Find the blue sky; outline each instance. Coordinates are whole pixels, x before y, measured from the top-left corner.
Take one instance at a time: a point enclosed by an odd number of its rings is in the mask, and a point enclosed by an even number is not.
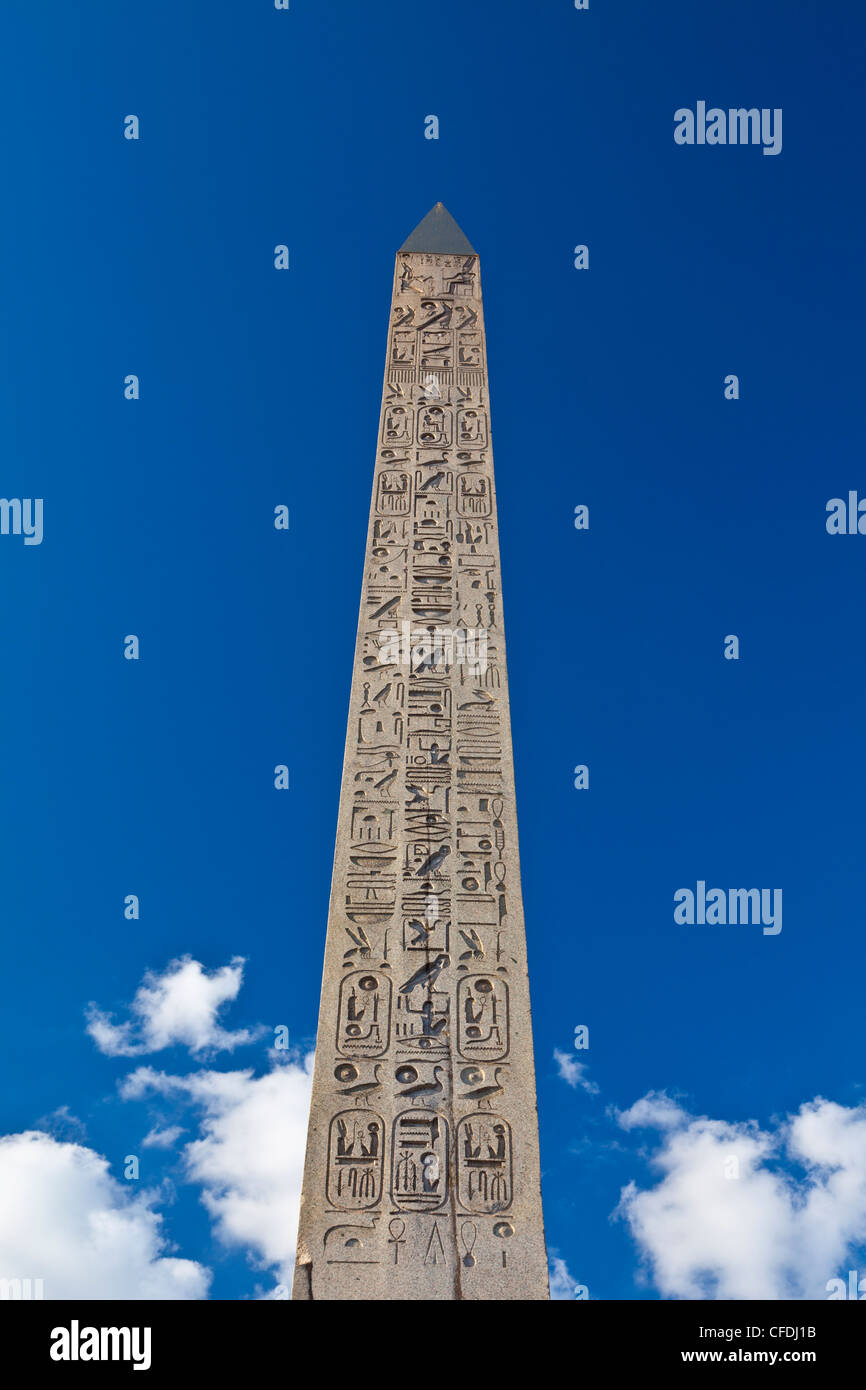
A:
[[[41,1130],[108,1160],[93,1201],[125,1202],[124,1156],[134,1153],[173,1254],[212,1270],[211,1295],[239,1299],[273,1287],[280,1258],[221,1226],[184,1146],[221,1122],[178,1083],[117,1089],[141,1065],[174,1077],[243,1069],[267,1081],[273,1027],[285,1024],[301,1057],[314,1038],[338,792],[394,252],[434,201],[443,200],[482,255],[548,1242],[592,1298],[652,1298],[684,1291],[706,1252],[681,1249],[682,1269],[661,1271],[647,1213],[610,1219],[629,1183],[646,1193],[687,1174],[695,1141],[740,1146],[749,1162],[741,1190],[791,1200],[766,1238],[780,1241],[811,1191],[847,1171],[859,1196],[840,1216],[837,1245],[792,1262],[814,1282],[866,1265],[862,1027],[865,538],[826,534],[826,501],[866,487],[861,416],[864,14],[856,4],[735,0],[723,6],[608,0],[438,4],[431,15],[393,4],[152,3],[145,7],[7,1],[2,18],[3,341],[3,496],[44,498],[44,543],[1,536],[4,729],[0,1133]],[[90,1000],[122,1020],[143,976],[188,955],[210,973],[246,959],[219,1016],[226,1030],[266,1028],[255,1041],[191,1053],[169,1028],[164,1048],[107,1056],[84,1030]],[[674,144],[674,111],[697,104],[783,108],[783,152]],[[701,879],[714,886],[783,888],[784,930],[675,924],[673,893]],[[657,1091],[679,1099],[680,1111],[636,1129],[630,1106]],[[808,1144],[784,1119],[820,1098],[841,1110],[817,1109]],[[168,1148],[140,1147],[151,1125],[179,1122],[187,1132]],[[701,1291],[746,1288],[726,1266]],[[570,1086],[555,1050],[587,1065]],[[777,1144],[754,1157],[749,1120]],[[141,660],[123,660],[125,634],[140,635]],[[290,766],[291,791],[273,790],[276,763]],[[275,244],[290,246],[291,271],[274,271]],[[271,526],[276,504],[291,508],[288,534]],[[127,893],[141,896],[140,921],[123,920]],[[590,766],[590,790],[573,789],[576,763]],[[590,1027],[590,1051],[572,1049],[577,1024]],[[575,244],[589,245],[590,270],[574,270]],[[123,380],[140,376],[141,400],[124,400]],[[724,400],[726,374],[739,375],[740,400]],[[728,633],[740,636],[740,660],[722,657]],[[141,120],[139,141],[122,138],[128,113]],[[588,532],[572,524],[579,503],[591,508]],[[423,138],[428,113],[440,119],[439,141]]]

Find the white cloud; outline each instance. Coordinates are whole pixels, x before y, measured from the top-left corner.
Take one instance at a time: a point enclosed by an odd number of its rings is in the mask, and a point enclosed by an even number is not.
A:
[[[191,1103],[201,1108],[201,1137],[184,1146],[183,1157],[189,1179],[202,1187],[202,1200],[214,1221],[217,1236],[227,1245],[247,1248],[258,1267],[272,1269],[278,1282],[289,1283],[293,1268],[312,1073],[312,1054],[301,1064],[286,1061],[257,1079],[250,1070],[226,1072],[206,1071],[178,1077],[141,1066],[121,1084],[122,1097],[139,1100],[153,1093]]]
[[[130,1006],[131,1019],[119,1024],[92,1003],[87,1008],[87,1031],[102,1052],[111,1056],[136,1056],[158,1051],[176,1043],[185,1046],[195,1055],[233,1049],[253,1042],[263,1030],[227,1032],[217,1023],[220,1010],[237,996],[243,981],[243,957],[235,957],[229,965],[207,972],[198,961],[187,956],[170,962],[163,974],[147,972]]]
[[[154,1126],[141,1141],[142,1148],[160,1148],[167,1149],[173,1147],[181,1135],[185,1132],[184,1128],[178,1125],[161,1128]]]
[[[627,1130],[638,1128],[653,1128],[664,1130],[678,1128],[688,1123],[690,1117],[675,1101],[664,1092],[651,1091],[636,1102],[626,1111],[613,1111],[621,1127]]]
[[[846,1269],[852,1250],[866,1240],[866,1107],[849,1108],[818,1098],[802,1106],[797,1114],[765,1131],[753,1123],[732,1123],[688,1115],[665,1096],[653,1092],[619,1117],[622,1127],[651,1126],[663,1132],[651,1161],[662,1177],[654,1188],[640,1191],[633,1182],[623,1190],[618,1212],[627,1222],[661,1294],[668,1297],[735,1299],[827,1298],[826,1282]]]
[[[51,1130],[73,1129],[69,1135],[33,1131],[0,1139],[0,1278],[42,1279],[47,1298],[206,1299],[213,1274],[198,1262],[174,1257],[164,1234],[155,1192],[137,1192],[112,1177],[106,1160],[83,1144],[83,1130],[64,1107],[49,1117]],[[245,1249],[256,1268],[270,1271],[277,1282],[263,1296],[280,1296],[279,1284],[290,1281],[294,1257],[313,1060],[276,1062],[259,1078],[251,1070],[223,1072],[202,1070],[178,1077],[142,1065],[119,1086],[124,1099],[162,1098],[140,1147],[169,1150],[187,1132],[165,1102],[171,1101],[196,1111],[195,1137],[182,1148],[182,1160],[188,1181],[199,1185],[217,1237],[227,1245]],[[131,1004],[128,1021],[117,1023],[92,1004],[88,1012],[88,1031],[102,1051],[112,1056],[136,1056],[181,1043],[197,1056],[250,1043],[265,1030],[226,1032],[217,1020],[222,1008],[237,997],[243,978],[243,958],[210,973],[190,957],[172,961],[162,974],[147,972]]]
[[[75,1143],[61,1142],[40,1131],[31,1131],[0,1137],[0,1278],[43,1279],[45,1298],[167,1300],[207,1298],[211,1273],[197,1262],[171,1257],[159,1214],[153,1210],[154,1194],[135,1194],[111,1175],[107,1161],[92,1150]]]
[[[57,1108],[49,1114],[42,1117],[35,1122],[34,1127],[40,1131],[45,1131],[57,1140],[65,1140],[77,1143],[84,1143],[87,1137],[85,1125],[79,1118],[72,1114],[68,1105],[64,1105]]]
[[[575,1089],[580,1088],[591,1094],[598,1094],[599,1086],[585,1077],[587,1065],[576,1058],[573,1054],[554,1049],[553,1055],[558,1067],[560,1077],[571,1087]]]
[[[582,1287],[570,1274],[566,1262],[553,1251],[551,1251],[549,1275],[550,1279],[550,1294],[551,1300],[573,1300]]]

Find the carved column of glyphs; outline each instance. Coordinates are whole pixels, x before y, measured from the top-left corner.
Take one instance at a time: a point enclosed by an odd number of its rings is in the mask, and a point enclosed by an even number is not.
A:
[[[504,1299],[548,1297],[540,1192],[535,1086],[517,836],[483,314],[478,256],[414,251],[397,255],[384,387],[343,778],[293,1298],[326,1299]]]

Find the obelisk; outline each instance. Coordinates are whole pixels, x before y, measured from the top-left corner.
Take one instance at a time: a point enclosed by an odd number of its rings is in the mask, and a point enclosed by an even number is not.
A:
[[[293,1298],[321,1300],[503,1300],[549,1298],[541,1202],[535,1080],[518,846],[484,323],[478,255],[441,202],[421,222],[397,255],[336,843]]]

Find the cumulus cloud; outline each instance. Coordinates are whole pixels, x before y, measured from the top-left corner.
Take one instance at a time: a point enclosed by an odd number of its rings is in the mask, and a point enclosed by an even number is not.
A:
[[[279,1283],[288,1284],[293,1269],[312,1074],[312,1053],[302,1063],[286,1061],[259,1078],[250,1070],[226,1072],[204,1071],[185,1076],[170,1075],[148,1067],[138,1067],[120,1086],[124,1099],[142,1099],[152,1094],[195,1106],[200,1112],[200,1137],[184,1146],[183,1161],[188,1179],[202,1186],[202,1200],[213,1220],[217,1236],[228,1246],[246,1248],[258,1268],[272,1270]]]
[[[663,1130],[678,1128],[688,1123],[689,1117],[676,1101],[663,1092],[651,1091],[624,1111],[613,1111],[621,1127],[627,1130],[638,1128],[652,1128]]]
[[[0,1279],[42,1279],[47,1298],[201,1299],[208,1296],[212,1272],[194,1260],[175,1258],[156,1207],[160,1192],[137,1192],[113,1178],[106,1160],[85,1145],[83,1129],[63,1106],[46,1119],[46,1129],[0,1138]],[[150,1109],[150,1127],[141,1141],[142,1149],[172,1149],[190,1129],[195,1135],[181,1148],[183,1176],[199,1187],[217,1237],[228,1246],[244,1249],[256,1268],[269,1271],[276,1281],[264,1296],[279,1297],[292,1272],[312,1075],[312,1054],[304,1061],[273,1061],[269,1072],[199,1070],[181,1077],[141,1065],[119,1084],[122,1097],[129,1100],[159,1099]],[[88,1031],[102,1052],[117,1057],[141,1056],[180,1043],[197,1057],[253,1042],[265,1029],[228,1032],[219,1021],[221,1010],[237,997],[243,978],[243,958],[210,973],[189,956],[171,962],[163,973],[146,973],[122,1023],[91,1004],[88,1011]]]
[[[826,1283],[846,1267],[851,1251],[866,1240],[866,1106],[847,1108],[819,1097],[802,1106],[798,1113],[764,1130],[752,1122],[734,1123],[691,1116],[662,1093],[651,1093],[618,1117],[623,1128],[647,1127],[660,1131],[658,1147],[649,1160],[660,1176],[656,1186],[640,1191],[633,1182],[622,1190],[618,1213],[628,1224],[653,1280],[663,1296],[683,1298],[751,1299],[826,1298]]]
[[[185,1132],[184,1128],[178,1125],[163,1127],[155,1126],[149,1131],[141,1141],[142,1147],[147,1148],[167,1149],[173,1147],[181,1135]]]
[[[572,1276],[569,1271],[565,1260],[552,1251],[549,1270],[551,1300],[572,1300],[580,1293],[585,1296],[585,1290]]]
[[[236,998],[243,982],[244,958],[235,956],[230,964],[208,973],[198,961],[187,956],[170,962],[163,974],[147,971],[130,1006],[131,1019],[117,1024],[93,1002],[87,1008],[87,1031],[100,1050],[110,1056],[129,1057],[152,1053],[176,1044],[186,1046],[193,1055],[209,1054],[251,1043],[261,1034],[262,1029],[228,1032],[218,1022],[219,1010]]]
[[[34,1129],[46,1132],[59,1140],[66,1140],[83,1144],[87,1138],[86,1127],[82,1121],[71,1112],[68,1105],[62,1105],[49,1114],[42,1117],[35,1122]]]
[[[569,1086],[575,1089],[580,1088],[591,1094],[598,1094],[599,1088],[597,1084],[586,1077],[587,1065],[576,1058],[573,1054],[554,1049],[553,1055],[558,1067],[559,1075]]]
[[[43,1279],[46,1299],[192,1300],[206,1298],[212,1274],[199,1263],[172,1257],[151,1193],[134,1194],[111,1175],[105,1158],[78,1143],[62,1142],[38,1130],[0,1137],[0,1279]]]

